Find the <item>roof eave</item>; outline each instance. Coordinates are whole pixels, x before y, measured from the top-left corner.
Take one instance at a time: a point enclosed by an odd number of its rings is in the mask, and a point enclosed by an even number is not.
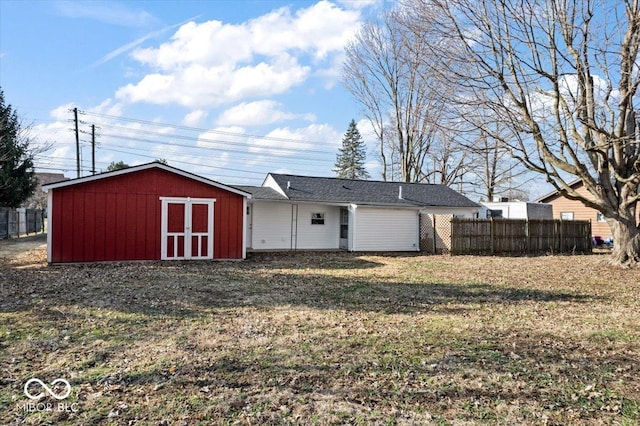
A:
[[[247,198],[251,198],[251,194],[238,189],[197,175],[165,164],[157,162],[152,162],[136,166],[132,166],[127,168],[68,180],[42,185],[42,188],[46,190],[67,187],[113,177],[135,172],[156,168],[163,170],[212,186],[228,191]]]

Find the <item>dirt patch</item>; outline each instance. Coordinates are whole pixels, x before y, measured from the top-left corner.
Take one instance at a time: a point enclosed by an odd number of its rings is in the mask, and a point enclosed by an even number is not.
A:
[[[47,234],[42,234],[10,239],[4,239],[0,240],[0,261],[10,262],[30,260],[35,264],[42,261],[42,257],[46,258]]]

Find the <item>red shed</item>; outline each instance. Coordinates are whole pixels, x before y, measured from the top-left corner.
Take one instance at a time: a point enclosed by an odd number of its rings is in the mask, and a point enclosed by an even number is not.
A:
[[[49,263],[189,259],[244,259],[246,254],[244,231],[245,210],[248,193],[158,162],[154,162],[116,171],[50,184],[43,187],[48,190],[48,259]]]

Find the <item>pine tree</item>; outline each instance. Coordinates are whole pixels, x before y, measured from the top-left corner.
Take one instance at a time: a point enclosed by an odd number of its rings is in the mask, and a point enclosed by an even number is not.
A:
[[[0,206],[7,207],[18,207],[32,195],[37,185],[33,162],[33,153],[28,145],[30,141],[20,123],[17,113],[11,106],[5,104],[4,94],[0,88]]]
[[[366,150],[364,142],[360,133],[357,128],[355,120],[352,119],[346,132],[342,142],[342,148],[340,148],[336,160],[334,171],[339,178],[356,179],[367,179],[371,177],[365,168]]]

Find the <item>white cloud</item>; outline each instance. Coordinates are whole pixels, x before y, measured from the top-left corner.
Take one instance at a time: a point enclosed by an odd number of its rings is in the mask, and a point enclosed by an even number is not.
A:
[[[337,3],[349,8],[354,9],[362,9],[373,6],[381,7],[385,0],[337,0]]]
[[[208,113],[206,110],[199,109],[189,112],[191,113],[186,114],[182,121],[183,124],[187,126],[198,126],[203,119],[207,117]]]
[[[231,85],[227,93],[228,97],[232,99],[240,99],[257,96],[265,96],[282,93],[305,80],[309,72],[309,67],[300,66],[295,58],[289,57],[280,59],[271,64],[262,62],[254,66],[247,66],[237,69],[234,73]]]
[[[270,100],[262,100],[248,103],[243,102],[228,109],[221,114],[216,121],[218,125],[231,125],[252,126],[265,125],[292,119],[301,118],[312,121],[316,118],[311,114],[302,115],[284,112],[280,103]]]
[[[266,135],[266,137],[260,139],[254,138],[250,140],[250,145],[249,152],[279,157],[293,156],[305,151],[321,151],[329,153],[329,154],[340,146],[341,139],[341,135],[330,126],[326,124],[312,124],[303,128],[291,129],[287,127],[275,129]]]
[[[199,147],[213,149],[223,149],[231,146],[245,143],[247,139],[244,128],[237,126],[229,126],[227,127],[217,127],[206,132],[202,133],[198,136],[198,140],[196,144]]]
[[[157,48],[136,49],[131,56],[140,63],[165,71],[171,71],[183,66],[193,64],[199,64],[205,67],[247,61],[252,58],[252,46],[246,42],[249,35],[245,27],[227,24],[214,20],[199,24],[192,22],[182,25],[172,37],[170,41],[161,45]]]
[[[310,53],[317,59],[322,59],[332,52],[341,51],[348,40],[352,38],[359,27],[360,14],[356,11],[342,9],[334,4],[327,1],[321,1],[305,9],[301,9],[293,16],[289,8],[282,8],[249,22],[249,27],[252,37],[252,42],[256,53],[269,56],[276,56],[283,51],[290,51],[296,49]]]
[[[255,97],[265,97],[285,93],[294,87],[303,83],[312,73],[312,67],[318,66],[324,70],[319,75],[336,81],[341,60],[336,61],[335,57],[342,55],[343,47],[359,28],[360,11],[344,9],[328,1],[320,1],[313,5],[293,13],[289,7],[280,8],[260,17],[238,24],[228,24],[214,20],[201,23],[190,22],[181,26],[169,40],[159,46],[133,50],[131,56],[134,60],[150,68],[150,72],[137,82],[121,87],[116,94],[117,99],[131,103],[142,102],[157,104],[177,104],[192,108],[217,106]]]
[[[115,116],[121,116],[123,111],[123,103],[115,103],[111,98],[107,98],[107,99],[98,105],[89,109],[90,112]]]

